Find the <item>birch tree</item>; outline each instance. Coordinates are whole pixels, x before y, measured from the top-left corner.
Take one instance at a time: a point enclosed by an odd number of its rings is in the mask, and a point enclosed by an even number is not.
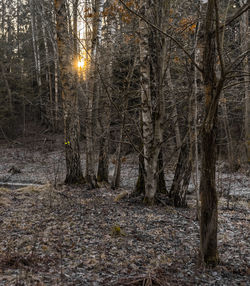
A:
[[[38,97],[40,101],[40,108],[42,108],[43,104],[41,93],[42,89],[42,85],[41,68],[41,57],[40,52],[38,31],[37,16],[35,4],[34,0],[29,0],[29,3],[31,15],[31,27],[32,35],[33,51],[35,66],[36,73],[36,77],[38,92]],[[41,118],[43,122],[43,115],[41,111]]]
[[[97,94],[97,86],[98,64],[99,48],[101,36],[103,3],[103,0],[93,0],[92,3],[93,14],[92,19],[91,47],[90,54],[90,65],[87,72],[87,99],[86,134],[86,179],[90,187],[93,188],[97,187],[97,179],[95,173],[95,167],[94,144],[94,134],[93,130],[94,126],[93,116],[95,95]]]
[[[65,183],[69,184],[80,183],[84,181],[82,173],[80,158],[79,137],[79,122],[78,99],[76,84],[76,80],[74,76],[73,67],[73,54],[71,48],[69,35],[67,31],[67,17],[66,0],[55,0],[56,21],[57,41],[59,58],[60,78],[62,89],[63,112],[64,124],[64,140],[66,155],[66,165],[67,171]]]
[[[142,126],[143,142],[144,169],[145,168],[144,178],[145,186],[145,194],[144,201],[149,204],[153,203],[156,191],[157,191],[158,171],[158,159],[163,141],[163,129],[165,110],[165,102],[163,89],[166,64],[167,40],[160,32],[155,30],[148,26],[144,20],[140,19],[139,27],[140,29],[140,61],[141,83]],[[141,15],[146,18],[153,20],[157,26],[165,32],[167,25],[167,18],[169,10],[170,1],[164,1],[161,6],[157,5],[151,1],[147,0],[140,2]]]

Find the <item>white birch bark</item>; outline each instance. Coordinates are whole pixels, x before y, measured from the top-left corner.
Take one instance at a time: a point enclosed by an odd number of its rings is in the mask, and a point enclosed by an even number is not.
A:
[[[47,37],[45,26],[45,22],[43,20],[42,22],[42,30],[44,43],[45,51],[46,72],[46,79],[47,85],[49,89],[49,102],[48,113],[50,116],[50,123],[54,130],[54,126],[53,109],[53,99],[52,84],[51,73],[49,61],[49,53]]]
[[[163,89],[163,85],[166,66],[166,59],[167,43],[166,38],[163,37],[155,31],[152,32],[144,21],[140,19],[139,25],[140,31],[140,62],[141,84],[141,95],[142,117],[143,145],[145,173],[144,179],[145,183],[145,196],[144,201],[149,204],[153,203],[155,194],[157,189],[158,175],[158,158],[163,140],[163,125],[165,114],[165,101]],[[141,1],[141,14],[147,18],[154,15],[153,20],[156,24],[158,26],[165,30],[169,5],[169,2],[164,2],[161,7],[153,4],[149,1]],[[152,41],[157,47],[157,52],[152,47]],[[150,68],[150,64],[153,66],[152,71]]]
[[[42,103],[41,92],[42,83],[41,78],[41,68],[40,51],[38,41],[37,22],[37,18],[35,9],[35,5],[34,0],[29,0],[29,4],[31,13],[31,25],[32,35],[33,51],[35,64],[36,76],[37,83],[38,89],[38,96],[40,100],[40,106],[42,109],[43,101]],[[41,120],[42,118],[42,113],[41,115]]]
[[[94,97],[97,90],[96,82],[97,72],[98,55],[98,51],[100,43],[101,35],[102,20],[102,16],[101,12],[103,8],[103,0],[98,0],[93,2],[95,9],[95,15],[92,22],[92,36],[91,57],[91,61],[88,74],[89,78],[89,81],[87,95],[87,107],[86,130],[86,178],[91,188],[97,187],[94,164],[95,163],[94,152],[94,135],[93,130],[94,124],[93,119]]]
[[[152,105],[150,83],[149,56],[149,33],[148,28],[144,21],[140,19],[139,29],[140,27],[140,61],[141,83],[141,95],[142,117],[143,144],[144,159],[145,173],[145,199],[146,203],[152,203],[153,201],[157,186],[156,174],[157,168],[157,163],[158,153],[156,149],[153,150],[154,140],[154,136],[152,116]],[[148,8],[145,1],[141,1],[141,12],[144,17]]]

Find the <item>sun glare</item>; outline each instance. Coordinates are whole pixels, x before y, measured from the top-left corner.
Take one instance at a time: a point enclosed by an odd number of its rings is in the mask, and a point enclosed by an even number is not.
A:
[[[79,54],[79,57],[75,66],[77,68],[78,72],[79,78],[81,78],[85,80],[87,72],[88,72],[89,62],[87,55],[84,51],[83,54],[82,52],[80,56]]]
[[[83,69],[84,65],[84,59],[80,59],[78,62],[78,67],[79,69]]]

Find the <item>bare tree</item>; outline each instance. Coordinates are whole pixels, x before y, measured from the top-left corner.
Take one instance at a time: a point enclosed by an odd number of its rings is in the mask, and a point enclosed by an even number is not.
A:
[[[144,176],[145,186],[145,196],[144,201],[150,204],[154,201],[154,197],[157,190],[158,174],[158,159],[163,141],[163,129],[165,113],[165,101],[163,89],[166,66],[167,44],[167,39],[158,31],[156,31],[149,27],[143,19],[140,19],[140,58],[141,80],[141,94],[142,116],[143,146],[143,151],[145,172]],[[150,1],[141,1],[141,15],[147,19],[151,18],[159,28],[164,31],[167,27],[167,22],[169,11],[170,1],[164,1],[161,6],[155,5],[151,5]]]
[[[79,121],[78,100],[78,96],[76,86],[76,80],[72,69],[73,63],[73,53],[70,44],[70,38],[67,29],[67,15],[66,4],[64,0],[55,0],[56,20],[57,41],[59,58],[60,76],[62,91],[63,108],[65,145],[66,157],[66,165],[67,171],[65,183],[69,184],[80,183],[84,181],[82,173],[80,158],[79,139]]]

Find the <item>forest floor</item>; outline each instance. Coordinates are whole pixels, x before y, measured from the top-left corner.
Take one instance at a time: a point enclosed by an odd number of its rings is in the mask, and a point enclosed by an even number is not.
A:
[[[217,267],[209,269],[202,266],[198,260],[199,238],[199,226],[196,219],[195,202],[191,196],[186,209],[176,209],[164,204],[148,207],[142,206],[141,199],[128,196],[117,202],[116,197],[127,187],[129,193],[136,176],[137,164],[132,159],[127,161],[123,170],[123,189],[112,190],[107,186],[92,191],[84,187],[73,188],[62,185],[53,186],[63,180],[64,172],[63,152],[50,147],[50,139],[38,143],[28,144],[29,148],[6,145],[2,145],[1,154],[0,177],[3,182],[41,183],[41,185],[32,185],[17,189],[0,188],[0,286],[21,285],[118,285],[249,285],[250,273],[250,204],[246,197],[231,197],[229,210],[225,198],[219,198],[218,248],[221,262]],[[221,187],[225,192],[230,184],[236,191],[249,189],[249,179],[247,175],[239,173],[233,177],[221,173],[222,181]]]

